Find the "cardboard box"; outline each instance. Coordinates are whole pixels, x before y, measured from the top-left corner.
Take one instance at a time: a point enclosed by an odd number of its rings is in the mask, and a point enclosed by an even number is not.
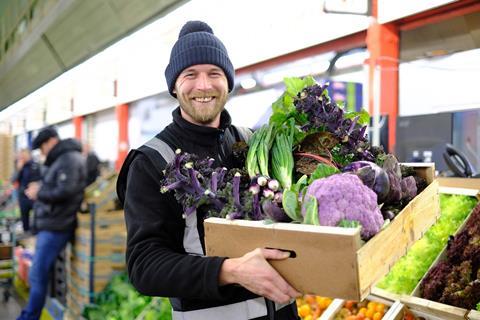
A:
[[[419,175],[425,178],[429,184],[427,188],[407,205],[391,224],[362,246],[359,229],[318,226],[282,223],[266,224],[262,221],[229,220],[217,218],[205,219],[205,238],[207,255],[214,256],[239,257],[259,247],[274,248],[291,251],[296,256],[283,261],[271,261],[272,266],[291,284],[302,293],[354,300],[362,300],[367,297],[374,283],[386,274],[397,260],[406,253],[407,249],[435,222],[440,214],[438,184],[434,179],[434,166],[417,166],[416,170]]]

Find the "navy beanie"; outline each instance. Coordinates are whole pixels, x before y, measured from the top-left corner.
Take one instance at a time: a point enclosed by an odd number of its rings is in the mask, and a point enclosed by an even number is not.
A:
[[[32,143],[32,148],[30,149],[34,150],[40,148],[42,144],[46,142],[51,138],[57,138],[59,137],[57,131],[54,127],[47,127],[43,129],[42,129],[34,139]]]
[[[180,32],[179,37],[172,49],[169,63],[165,71],[165,75],[169,92],[172,96],[177,97],[173,92],[175,86],[176,80],[181,72],[189,66],[200,64],[211,64],[222,68],[228,81],[229,92],[234,88],[234,68],[228,56],[227,50],[223,44],[213,33],[213,31],[209,25],[201,21],[189,21],[183,27]]]

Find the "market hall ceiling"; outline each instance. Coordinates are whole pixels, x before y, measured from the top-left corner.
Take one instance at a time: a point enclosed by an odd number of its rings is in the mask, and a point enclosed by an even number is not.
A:
[[[56,77],[148,23],[187,2],[187,0],[30,0],[15,1],[0,1],[0,111]]]

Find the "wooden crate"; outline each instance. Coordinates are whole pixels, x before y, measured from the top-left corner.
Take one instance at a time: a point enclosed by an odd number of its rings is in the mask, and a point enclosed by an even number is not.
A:
[[[290,283],[302,293],[354,300],[363,300],[370,292],[372,285],[387,273],[393,265],[408,249],[437,219],[440,213],[438,187],[438,182],[434,181],[434,166],[424,167],[416,166],[417,174],[426,178],[429,186],[408,204],[387,227],[362,246],[359,229],[281,223],[267,224],[261,221],[230,220],[217,218],[205,219],[205,238],[207,255],[214,256],[239,257],[252,250],[259,247],[275,248],[295,252],[295,257],[280,261],[270,261],[273,267]]]
[[[98,179],[93,183],[85,189],[84,193],[85,197],[82,206],[82,208],[90,210],[91,205],[95,206],[96,212],[105,211],[116,210],[117,205],[116,183],[118,178],[117,173],[113,172],[109,174]]]
[[[80,317],[83,311],[83,309],[86,305],[90,304],[89,300],[85,298],[77,293],[73,293],[73,295],[71,292],[67,293],[67,308],[69,316],[72,319],[78,320]]]
[[[344,306],[347,300],[339,299],[334,299],[328,308],[324,312],[320,317],[319,320],[332,320],[336,319],[336,316]],[[366,298],[370,301],[383,303],[388,308],[385,313],[382,319],[386,320],[388,315],[394,313],[394,311],[397,307],[398,302],[393,301],[379,297],[375,296],[369,296]]]
[[[444,187],[457,188],[467,189],[480,190],[480,178],[467,178],[445,177],[439,177],[438,179],[440,187]]]
[[[1,152],[0,153],[0,181],[9,181],[13,173],[14,167],[14,158],[13,137],[5,134],[0,134],[0,148]]]
[[[87,296],[92,293],[96,294],[102,291],[106,286],[110,280],[114,273],[107,275],[95,275],[93,279],[93,286],[94,287],[90,288],[90,278],[89,274],[79,274],[74,270],[70,270],[70,278],[68,283],[69,289],[73,289],[76,293],[77,292],[81,295]]]
[[[100,211],[96,210],[95,215],[95,220],[94,222],[96,226],[100,227],[117,225],[121,225],[125,226],[124,210]],[[92,221],[92,215],[87,213],[87,214],[78,213],[77,217],[78,227],[81,228],[90,228]]]
[[[419,282],[414,290],[411,295],[402,295],[399,300],[406,305],[414,310],[418,310],[424,312],[428,311],[432,314],[436,316],[442,317],[446,317],[449,319],[464,319],[471,311],[466,309],[448,305],[441,303],[421,298],[420,286],[423,280],[430,270],[434,267],[440,262],[447,258],[447,248],[446,246],[435,260],[422,278]],[[466,224],[470,217],[470,214],[458,229],[457,234],[464,230]]]

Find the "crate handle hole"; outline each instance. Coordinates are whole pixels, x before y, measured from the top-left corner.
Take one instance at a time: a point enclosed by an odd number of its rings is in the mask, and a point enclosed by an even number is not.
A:
[[[290,254],[289,258],[296,258],[297,256],[296,252],[292,250],[277,248],[270,247],[266,247],[266,249],[272,249],[279,250],[285,252],[289,252]]]

